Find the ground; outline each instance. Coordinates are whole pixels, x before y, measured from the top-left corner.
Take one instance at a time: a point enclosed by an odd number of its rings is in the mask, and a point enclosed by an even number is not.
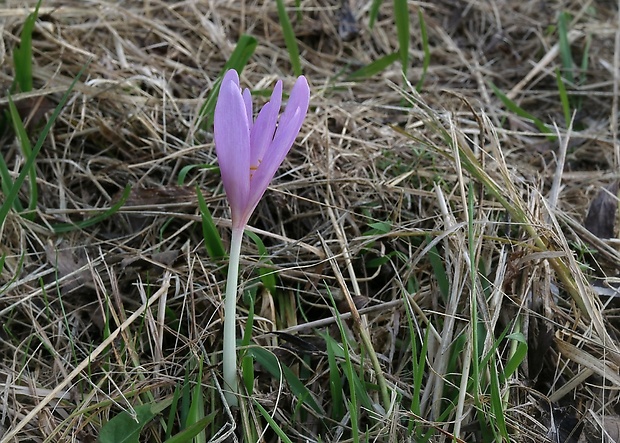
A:
[[[616,212],[620,158],[618,136],[620,29],[618,5],[608,1],[409,1],[331,0],[269,1],[43,0],[35,18],[33,0],[5,0],[0,7],[1,162],[0,441],[145,441],[444,442],[453,441],[582,442],[618,438],[617,391],[620,386],[618,332]],[[239,69],[241,82],[262,105],[279,79],[286,95],[301,72],[311,85],[310,109],[296,141],[250,221],[242,247],[237,325],[242,391],[240,409],[227,407],[222,394],[221,361],[227,255],[231,222],[213,143],[212,111],[221,75],[229,66]]]

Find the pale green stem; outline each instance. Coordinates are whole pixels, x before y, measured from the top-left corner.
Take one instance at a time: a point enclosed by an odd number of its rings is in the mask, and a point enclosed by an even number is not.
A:
[[[230,253],[225,298],[224,328],[223,345],[223,370],[225,398],[230,407],[234,407],[238,406],[238,388],[236,334],[236,309],[238,286],[238,281],[239,265],[243,232],[243,228],[233,228]]]

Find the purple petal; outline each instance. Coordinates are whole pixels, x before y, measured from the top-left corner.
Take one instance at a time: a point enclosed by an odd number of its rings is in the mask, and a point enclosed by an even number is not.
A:
[[[247,87],[243,91],[243,98],[246,110],[247,118],[249,125],[250,129],[252,128],[253,122],[253,107],[251,93]]]
[[[265,154],[273,139],[276,127],[277,119],[281,104],[282,90],[282,82],[278,81],[275,87],[269,102],[265,104],[259,113],[254,124],[251,129],[250,138],[251,150],[250,161],[251,167],[258,167],[262,161]]]
[[[214,115],[214,131],[215,145],[223,183],[231,209],[233,225],[240,223],[246,208],[250,191],[250,179],[249,175],[250,159],[250,134],[245,103],[238,85],[238,76],[235,71],[229,70],[222,81]]]
[[[273,140],[266,152],[259,167],[253,176],[250,184],[251,189],[247,206],[253,211],[279,167],[291,148],[294,141],[298,134],[308,109],[310,93],[308,85],[305,77],[301,76],[297,81],[290,95],[289,101],[279,123]]]
[[[278,137],[278,133],[282,127],[289,129],[291,120],[298,110],[301,110],[303,115],[299,124],[298,132],[304,119],[308,109],[310,94],[309,87],[306,79],[304,76],[300,76],[296,82],[292,90],[284,112],[279,120],[278,131],[275,136]],[[296,136],[296,133],[293,138],[293,140]]]

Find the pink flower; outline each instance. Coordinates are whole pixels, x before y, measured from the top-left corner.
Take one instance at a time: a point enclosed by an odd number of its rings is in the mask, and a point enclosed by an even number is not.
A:
[[[308,83],[303,75],[298,78],[293,88],[285,110],[278,120],[282,96],[282,82],[278,81],[269,100],[263,107],[254,121],[251,93],[248,89],[241,91],[237,71],[229,70],[223,78],[215,110],[214,123],[215,146],[223,183],[231,209],[233,230],[242,229],[246,226],[250,217],[291,147],[298,134],[308,109],[310,93]]]

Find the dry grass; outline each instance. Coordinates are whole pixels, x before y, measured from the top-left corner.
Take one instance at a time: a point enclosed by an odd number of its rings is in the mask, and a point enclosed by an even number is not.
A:
[[[590,202],[600,189],[618,180],[618,7],[606,1],[410,2],[412,28],[410,81],[415,85],[423,70],[417,11],[423,9],[430,40],[431,64],[420,95],[402,80],[398,62],[371,79],[351,83],[344,75],[398,49],[391,2],[385,2],[373,31],[367,28],[370,1],[351,0],[361,32],[347,43],[338,34],[340,1],[303,0],[300,20],[291,12],[306,75],[312,87],[311,109],[296,144],[250,222],[269,250],[268,265],[260,265],[257,246],[245,237],[240,278],[257,296],[252,343],[269,349],[294,369],[326,412],[324,417],[303,410],[289,389],[257,366],[254,395],[294,441],[353,441],[347,417],[332,422],[328,364],[322,331],[341,341],[327,292],[332,292],[343,315],[350,311],[347,294],[361,311],[393,396],[390,410],[377,417],[381,402],[378,390],[370,393],[377,407],[359,417],[365,441],[408,441],[408,424],[436,430],[430,441],[451,441],[452,433],[469,442],[482,437],[476,409],[488,412],[490,392],[469,387],[473,329],[480,330],[480,356],[491,355],[500,374],[512,351],[510,341],[493,342],[504,332],[523,332],[530,350],[519,370],[501,383],[506,418],[513,441],[574,441],[552,438],[550,413],[562,407],[569,419],[584,420],[616,414],[620,384],[616,298],[598,297],[593,284],[615,276],[620,260],[614,240],[600,240],[582,227]],[[256,36],[259,46],[240,78],[253,89],[268,89],[281,77],[288,91],[294,80],[275,6],[272,2],[45,0],[33,39],[35,92],[14,96],[25,116],[39,105],[53,107],[81,68],[89,64],[37,159],[39,202],[34,223],[11,211],[2,228],[1,252],[6,255],[0,300],[0,389],[2,441],[93,441],[106,420],[139,404],[170,399],[176,387],[197,374],[189,367],[203,357],[206,411],[217,415],[207,430],[207,440],[234,441],[218,394],[225,263],[213,263],[205,251],[194,189],[199,185],[225,241],[228,237],[228,209],[217,171],[192,168],[183,186],[177,184],[179,173],[187,165],[216,164],[211,132],[202,130],[197,115],[241,32]],[[579,63],[590,38],[584,83],[566,86],[581,104],[571,132],[565,126],[555,75],[561,64],[555,27],[561,12],[570,12],[573,55]],[[8,0],[0,8],[0,84],[6,91],[13,81],[11,55],[32,2]],[[82,220],[117,201],[127,183],[133,190],[119,214],[85,230],[56,235],[50,227],[58,223]],[[490,89],[491,81],[528,112],[557,127],[558,139],[544,138],[530,121],[508,111]],[[426,368],[419,398],[421,418],[411,415],[414,380],[411,338],[419,344],[427,340]],[[4,136],[2,144],[4,159],[15,176],[24,162],[14,136]],[[256,269],[269,265],[278,278],[274,294],[260,287]],[[146,427],[141,441],[162,441],[166,414]],[[368,358],[353,347],[354,367],[374,380]],[[240,331],[245,326],[248,305],[240,302]],[[288,342],[274,330],[300,336],[303,342]],[[318,351],[309,355],[299,343],[316,344]],[[269,427],[259,415],[254,417],[257,428]],[[270,430],[261,441],[278,441]],[[483,366],[480,383],[492,377]],[[357,336],[352,323],[344,324],[353,338]],[[456,402],[445,417],[447,399]],[[380,221],[388,228],[369,232]],[[377,268],[371,260],[386,257]]]

